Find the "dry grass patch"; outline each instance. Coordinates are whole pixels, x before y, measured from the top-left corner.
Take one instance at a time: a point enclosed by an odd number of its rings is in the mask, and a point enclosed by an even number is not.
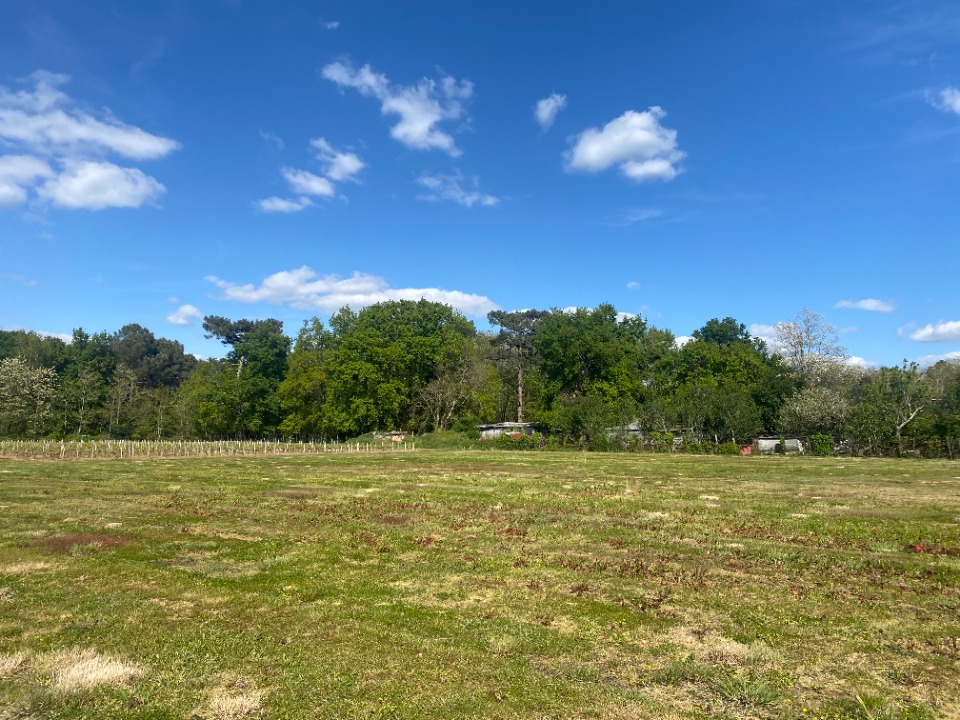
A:
[[[53,564],[41,561],[35,561],[33,562],[26,562],[18,563],[0,568],[0,574],[9,575],[22,575],[35,573],[53,569]]]
[[[262,699],[262,693],[258,692],[237,694],[229,694],[224,690],[211,696],[205,708],[201,713],[201,717],[210,720],[238,720],[259,715]]]
[[[51,685],[56,691],[69,694],[84,692],[102,685],[116,685],[125,684],[142,673],[141,669],[133,664],[123,662],[88,649],[73,649],[54,654],[47,659],[44,664],[51,677]]]
[[[61,554],[68,554],[75,546],[88,545],[106,548],[114,548],[123,546],[129,542],[129,537],[96,533],[73,533],[70,534],[48,537],[39,542],[40,546],[51,552]]]
[[[27,661],[27,655],[21,652],[17,652],[10,654],[0,654],[0,679],[10,678],[16,675],[25,665]]]

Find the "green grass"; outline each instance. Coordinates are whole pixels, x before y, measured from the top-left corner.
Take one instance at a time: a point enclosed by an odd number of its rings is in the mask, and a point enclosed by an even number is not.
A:
[[[815,458],[736,458],[420,450],[403,454],[71,462],[0,460],[0,718],[791,718],[924,719],[960,717],[960,465],[945,462]]]

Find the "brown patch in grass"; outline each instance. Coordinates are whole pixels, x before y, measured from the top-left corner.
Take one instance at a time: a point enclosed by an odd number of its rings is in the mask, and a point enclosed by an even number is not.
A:
[[[324,487],[291,487],[265,491],[264,495],[268,497],[278,497],[287,499],[300,500],[310,499],[324,493],[336,492],[336,488]]]
[[[90,690],[102,685],[115,685],[127,683],[143,672],[136,665],[125,663],[108,656],[101,655],[89,649],[73,649],[58,653],[48,658],[44,663],[50,673],[52,687],[58,692],[73,694]]]
[[[27,661],[27,657],[22,651],[10,654],[0,654],[0,678],[10,678],[16,675],[25,665]]]
[[[18,563],[0,568],[0,573],[13,575],[28,574],[53,569],[54,566],[51,563],[39,561],[29,562]]]
[[[69,553],[75,546],[84,545],[89,545],[107,548],[116,548],[127,544],[131,539],[125,536],[94,533],[74,533],[70,534],[48,537],[41,540],[38,544],[49,552],[61,554]]]
[[[230,693],[224,690],[213,692],[210,697],[205,708],[200,712],[200,716],[209,720],[240,720],[244,718],[253,717],[260,714],[262,696],[261,692]]]

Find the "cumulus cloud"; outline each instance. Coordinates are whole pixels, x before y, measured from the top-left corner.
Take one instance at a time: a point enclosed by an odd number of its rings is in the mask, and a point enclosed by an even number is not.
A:
[[[350,180],[356,182],[355,175],[367,165],[354,153],[338,151],[323,137],[310,140],[310,145],[317,153],[317,159],[321,162],[323,175],[317,175],[306,170],[289,167],[282,167],[281,174],[292,192],[298,196],[296,199],[287,199],[275,196],[257,200],[256,205],[262,212],[273,213],[288,213],[297,212],[313,205],[311,197],[333,198],[336,194],[336,187],[334,181]]]
[[[921,368],[925,368],[934,365],[938,362],[942,361],[955,362],[960,362],[960,351],[947,352],[947,353],[931,355],[926,355],[915,359],[915,361]]]
[[[430,201],[440,201],[445,200],[452,201],[467,207],[475,205],[488,206],[494,206],[499,203],[499,198],[488,194],[482,193],[477,189],[478,181],[474,177],[469,183],[473,187],[463,188],[465,180],[461,172],[453,175],[439,174],[435,175],[425,174],[418,178],[417,182],[429,191],[418,196],[419,199]]]
[[[29,330],[22,326],[0,325],[0,330],[10,332],[23,331],[36,334],[37,335],[44,338],[56,338],[61,340],[67,344],[71,344],[73,339],[72,333],[65,333],[49,332],[41,330]]]
[[[893,303],[881,300],[870,298],[860,300],[841,300],[836,303],[834,307],[844,309],[856,309],[876,312],[889,313],[895,310]]]
[[[562,109],[566,107],[567,101],[566,95],[560,94],[554,92],[548,97],[538,100],[536,104],[534,114],[538,123],[544,131],[548,130],[552,125],[557,115]]]
[[[74,156],[78,154],[99,154],[109,151],[130,159],[154,159],[162,157],[179,148],[180,144],[175,140],[155,135],[110,117],[100,120],[75,107],[70,98],[58,88],[69,81],[69,76],[37,71],[30,76],[35,88],[14,93],[0,86],[0,139],[28,148],[37,154]]]
[[[681,348],[685,345],[694,340],[693,336],[679,336],[675,338],[674,343],[675,347]]]
[[[929,99],[931,104],[943,111],[960,115],[960,89],[953,87],[947,87]]]
[[[340,21],[323,21],[323,27],[329,30],[333,30],[337,29],[340,25]]]
[[[322,77],[335,83],[342,88],[353,88],[365,96],[372,97],[380,101],[382,114],[399,116],[399,121],[390,129],[391,136],[406,146],[418,150],[441,150],[455,157],[461,154],[452,136],[436,127],[442,122],[461,119],[465,114],[467,101],[472,97],[473,85],[468,81],[458,81],[448,75],[437,81],[425,78],[415,85],[404,86],[391,84],[386,75],[374,71],[368,64],[357,70],[350,63],[334,62],[325,66],[321,72]]]
[[[250,284],[238,285],[211,275],[205,278],[220,289],[224,300],[248,303],[264,302],[289,305],[294,308],[332,313],[347,305],[355,310],[381,302],[396,300],[416,300],[424,299],[449,305],[468,315],[481,317],[500,307],[486,296],[436,288],[393,288],[381,277],[358,272],[347,278],[331,275],[320,276],[308,266],[293,270],[277,272],[265,278],[259,285]]]
[[[846,356],[843,361],[846,366],[866,370],[879,368],[879,363],[867,360],[859,356]]]
[[[12,207],[27,202],[31,191],[42,199],[64,208],[97,210],[114,207],[136,207],[153,202],[166,191],[164,186],[138,169],[121,167],[105,159],[111,155],[133,160],[149,160],[163,157],[179,148],[181,143],[122,122],[106,112],[102,118],[97,118],[82,109],[60,88],[70,80],[68,76],[38,71],[27,77],[32,87],[16,91],[0,86],[0,147],[13,149],[14,153],[0,157],[0,206]]]
[[[324,137],[311,139],[310,144],[317,152],[317,158],[323,165],[324,175],[334,181],[356,181],[356,176],[366,165],[355,153],[337,151]]]
[[[683,170],[677,165],[686,155],[677,148],[677,131],[662,126],[660,122],[667,114],[661,107],[651,107],[648,111],[640,112],[630,110],[606,124],[602,129],[589,128],[573,138],[573,146],[565,155],[567,171],[599,172],[616,165],[626,177],[639,182],[650,180],[672,180]]]
[[[924,342],[935,342],[960,341],[960,321],[950,321],[944,322],[942,321],[936,324],[929,324],[915,331],[910,334],[910,339],[915,341]]]
[[[7,155],[0,157],[0,207],[10,207],[24,203],[27,199],[27,189],[33,186],[36,180],[52,177],[55,173],[46,162],[36,157],[24,155]]]
[[[189,304],[184,304],[179,307],[166,318],[167,322],[173,325],[180,326],[191,326],[193,322],[203,318],[203,313],[193,305]]]
[[[636,281],[629,281],[626,283],[626,287],[631,290],[635,290],[640,288],[640,283]]]
[[[315,175],[307,171],[285,167],[281,169],[281,174],[287,182],[293,192],[302,196],[308,196],[331,197],[335,195],[335,189],[333,183],[326,178]]]
[[[255,205],[261,212],[270,213],[291,213],[298,212],[312,205],[312,201],[306,197],[300,197],[293,200],[282,198],[276,196],[272,196],[257,201]]]
[[[753,323],[748,328],[749,334],[753,337],[762,340],[771,350],[775,351],[779,348],[779,343],[777,337],[777,329],[776,325],[772,325],[757,323]]]
[[[164,186],[153,178],[134,168],[124,168],[108,162],[80,161],[64,161],[62,174],[49,180],[37,190],[39,197],[49,200],[55,205],[65,208],[99,210],[107,208],[135,208],[154,201],[165,192]]]

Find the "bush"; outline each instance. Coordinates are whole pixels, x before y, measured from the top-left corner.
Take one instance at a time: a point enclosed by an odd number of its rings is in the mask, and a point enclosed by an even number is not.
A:
[[[811,449],[811,454],[818,456],[828,456],[833,454],[833,441],[830,436],[823,434],[815,434],[810,437]]]
[[[736,443],[731,441],[722,443],[717,448],[717,453],[721,455],[740,455],[740,446]]]
[[[491,440],[479,440],[480,447],[508,450],[539,450],[544,444],[544,437],[537,432],[531,435],[519,434],[521,435],[507,434],[501,435]]]
[[[712,454],[714,451],[714,446],[710,443],[684,439],[680,447],[680,452],[691,454]]]

